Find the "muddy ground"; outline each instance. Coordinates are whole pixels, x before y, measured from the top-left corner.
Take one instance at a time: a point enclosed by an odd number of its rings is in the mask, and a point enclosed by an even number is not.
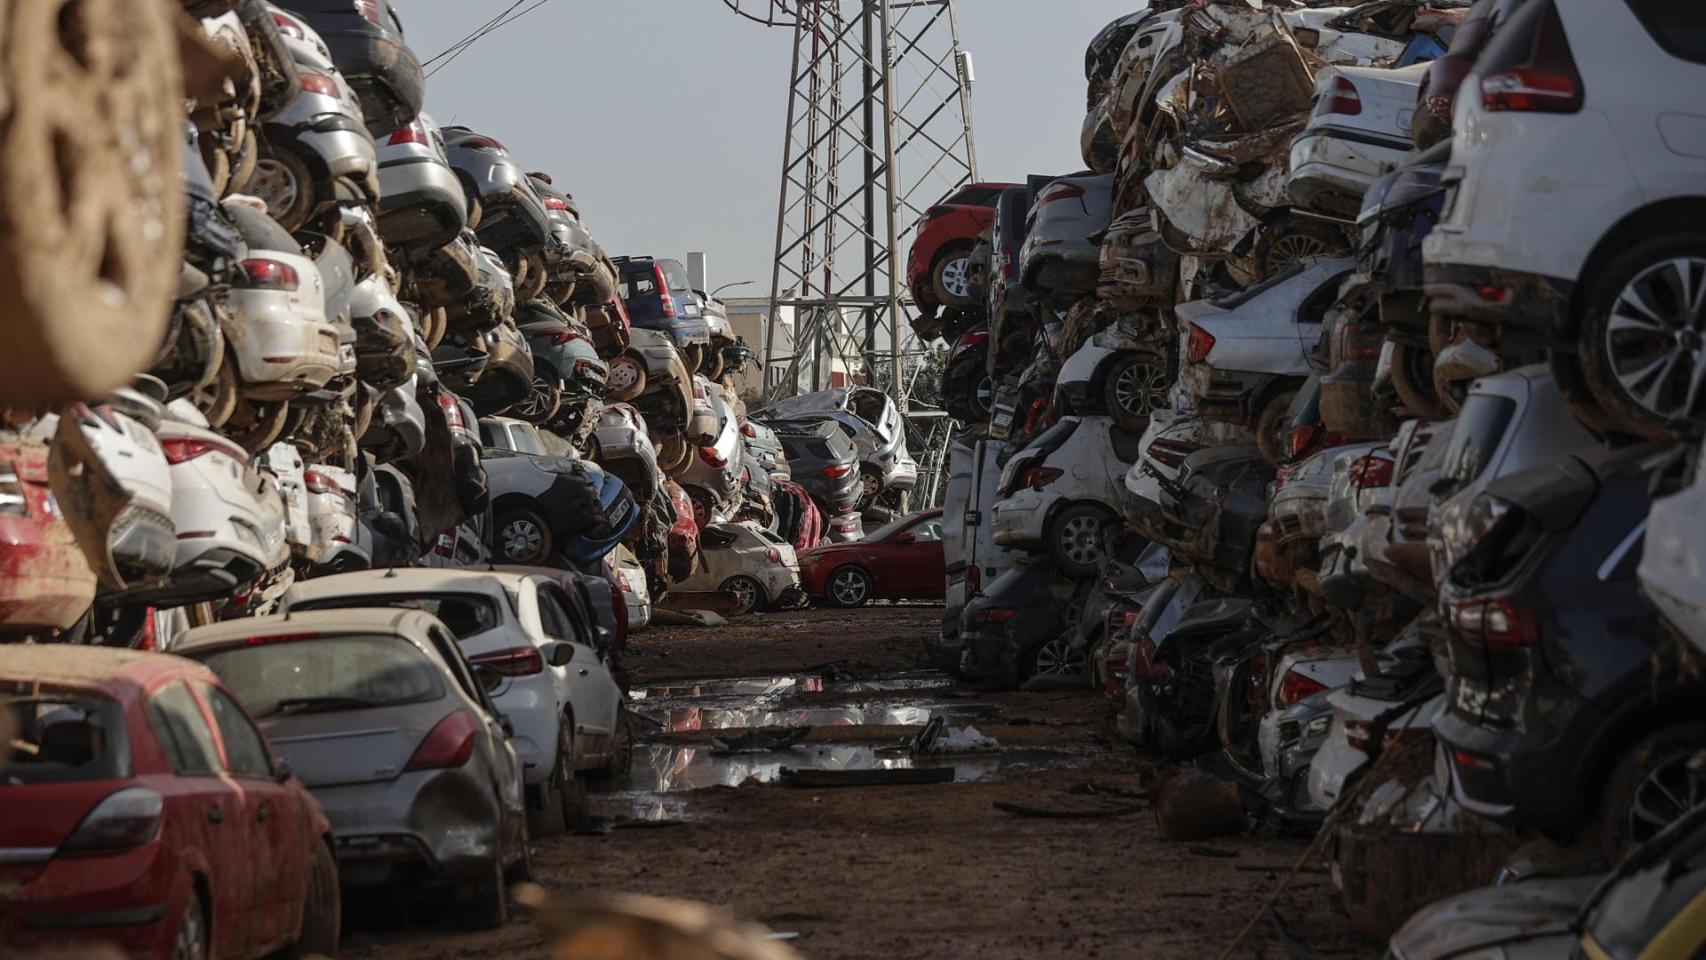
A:
[[[797,937],[792,944],[808,958],[1216,958],[1304,850],[1303,840],[1228,838],[1197,845],[1160,840],[1151,812],[1097,820],[1028,819],[997,810],[995,800],[1063,810],[1128,804],[1154,774],[1154,764],[1112,736],[1110,701],[1090,692],[978,695],[927,669],[918,640],[938,629],[939,606],[879,606],[848,612],[814,610],[766,614],[719,628],[664,628],[637,635],[630,651],[639,739],[632,775],[594,795],[595,831],[535,843],[535,876],[549,891],[616,890],[704,900]],[[366,905],[348,911],[344,955],[369,960],[543,957],[541,940],[525,916],[497,931],[465,934],[436,922],[431,911]],[[1278,905],[1292,931],[1323,957],[1378,957],[1379,945],[1353,939],[1326,875],[1311,871],[1295,876]],[[955,783],[810,789],[776,783],[782,767],[864,768],[952,765]],[[1000,748],[919,761],[892,749],[934,714],[946,717],[950,728],[973,726]],[[815,729],[799,746],[755,754],[712,756],[710,738],[803,723]],[[1267,921],[1237,956],[1284,956]],[[701,683],[725,678],[758,678],[746,684]],[[1106,795],[1085,795],[1088,783]]]

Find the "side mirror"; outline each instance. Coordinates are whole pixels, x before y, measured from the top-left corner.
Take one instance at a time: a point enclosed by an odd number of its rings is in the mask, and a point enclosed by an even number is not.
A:
[[[917,539],[916,535],[911,532],[903,532],[895,536],[892,542],[897,545],[905,545],[915,543]]]
[[[574,654],[573,645],[567,642],[558,642],[549,650],[547,661],[551,667],[564,667],[570,663]]]
[[[275,755],[273,759],[273,770],[275,780],[280,783],[285,783],[295,775],[288,759],[282,756]]]

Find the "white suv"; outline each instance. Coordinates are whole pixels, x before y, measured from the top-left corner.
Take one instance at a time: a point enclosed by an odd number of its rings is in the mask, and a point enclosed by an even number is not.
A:
[[[1649,0],[1530,0],[1492,38],[1456,99],[1451,159],[1442,180],[1448,191],[1441,221],[1425,241],[1426,291],[1434,313],[1500,327],[1502,352],[1535,355],[1545,347],[1561,387],[1588,424],[1661,435],[1668,421],[1700,415],[1706,356],[1701,327],[1706,321],[1706,113],[1698,101],[1706,82],[1706,6]]]

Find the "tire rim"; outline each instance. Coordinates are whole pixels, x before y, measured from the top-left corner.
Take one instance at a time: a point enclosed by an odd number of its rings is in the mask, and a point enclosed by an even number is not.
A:
[[[1689,769],[1690,754],[1682,753],[1652,768],[1637,785],[1633,793],[1628,814],[1629,839],[1636,844],[1645,842],[1697,804],[1701,800],[1700,779]]]
[[[944,290],[953,298],[964,299],[969,298],[969,287],[967,275],[969,256],[961,256],[945,261],[940,272],[941,280]]]
[[[258,160],[248,185],[252,193],[265,201],[268,208],[268,214],[276,219],[296,205],[299,186],[287,167],[276,159],[266,158]]]
[[[1165,404],[1168,385],[1164,368],[1158,364],[1138,363],[1123,369],[1115,382],[1115,398],[1121,410],[1136,417],[1148,416]]]
[[[874,497],[880,490],[880,481],[878,477],[867,473],[861,473],[860,478],[862,492],[867,497]]]
[[[1280,268],[1290,265],[1308,257],[1319,256],[1327,251],[1327,244],[1319,238],[1307,234],[1295,233],[1282,236],[1271,245],[1267,265],[1270,273]]]
[[[613,390],[624,391],[631,389],[638,381],[638,367],[630,361],[610,364],[607,374],[607,386]]]
[[[864,602],[867,591],[867,585],[862,574],[854,570],[846,570],[837,573],[832,580],[830,587],[831,592],[838,602],[851,606]]]
[[[757,606],[757,587],[754,582],[746,578],[736,578],[727,585],[725,589],[734,596],[738,613],[749,613]]]
[[[1706,258],[1678,257],[1648,267],[1629,281],[1612,305],[1604,342],[1610,370],[1625,394],[1645,411],[1666,420],[1688,415],[1697,405],[1706,371],[1703,355],[1702,331],[1706,329]]]
[[[525,561],[534,558],[542,551],[544,540],[543,531],[533,521],[526,519],[517,519],[506,525],[503,531],[503,542],[506,555],[511,559],[517,561]]]
[[[535,376],[532,382],[532,390],[529,395],[515,406],[515,410],[518,416],[525,419],[542,415],[549,406],[547,398],[552,387],[543,377]]]
[[[173,952],[173,960],[201,960],[206,955],[202,941],[202,920],[198,910],[188,909],[181,921]]]
[[[1051,676],[1082,675],[1086,671],[1088,662],[1084,651],[1071,645],[1064,636],[1046,642],[1038,651],[1036,657],[1036,674]]]
[[[973,405],[976,411],[986,417],[990,414],[993,404],[994,388],[992,378],[984,376],[977,384],[973,392]]]
[[[1098,519],[1088,516],[1078,516],[1070,519],[1063,524],[1059,538],[1062,552],[1073,563],[1085,566],[1095,566],[1102,558],[1100,539],[1101,523]]]

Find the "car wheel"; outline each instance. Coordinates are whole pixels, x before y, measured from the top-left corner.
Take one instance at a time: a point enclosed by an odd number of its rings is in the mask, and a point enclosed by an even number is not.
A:
[[[747,576],[735,576],[724,582],[721,587],[721,592],[730,594],[734,600],[733,614],[739,616],[759,611],[765,606],[766,600],[763,589],[755,579]]]
[[[561,735],[558,754],[554,768],[548,780],[533,790],[534,796],[530,798],[528,817],[529,835],[543,839],[558,836],[565,832],[567,825],[565,796],[567,779],[572,776],[573,753],[563,742]]]
[[[1391,367],[1392,384],[1399,398],[1412,417],[1431,418],[1443,415],[1445,411],[1433,387],[1433,352],[1418,345],[1398,343]]]
[[[708,493],[699,487],[688,487],[687,492],[693,507],[695,525],[702,529],[711,522],[714,506]]]
[[[699,371],[704,360],[705,347],[700,344],[691,344],[685,348],[681,352],[685,367],[690,371]]]
[[[232,416],[238,401],[239,373],[235,357],[227,350],[220,360],[219,366],[209,383],[195,391],[191,397],[193,403],[207,420],[211,428],[218,429]]]
[[[702,373],[708,379],[715,382],[721,379],[725,370],[726,362],[722,350],[714,349],[709,352],[704,362]]]
[[[225,425],[227,436],[250,453],[255,454],[273,445],[284,432],[291,410],[291,403],[284,401],[269,403],[254,402],[246,399],[239,400]]]
[[[825,598],[833,607],[844,608],[858,607],[868,602],[871,596],[871,584],[869,575],[859,567],[845,566],[832,572],[826,584]]]
[[[1661,440],[1670,438],[1672,424],[1697,418],[1703,406],[1702,385],[1706,380],[1706,234],[1686,234],[1657,238],[1637,245],[1613,261],[1591,281],[1577,338],[1586,383],[1606,414],[1625,431]]]
[[[337,865],[332,853],[324,843],[316,842],[304,900],[303,917],[297,939],[285,953],[285,957],[333,956],[337,952],[341,927],[341,897]]]
[[[561,405],[562,392],[554,377],[549,377],[536,372],[529,395],[512,408],[512,413],[517,417],[534,424],[544,424],[550,421],[557,413]]]
[[[657,448],[656,459],[659,469],[668,475],[672,475],[684,469],[688,464],[692,455],[692,447],[681,434],[671,434]]]
[[[1119,358],[1107,372],[1103,386],[1104,408],[1118,426],[1129,431],[1140,431],[1146,428],[1152,411],[1168,406],[1168,392],[1173,380],[1168,374],[1165,357],[1155,354],[1133,353]]]
[[[1692,760],[1706,745],[1706,723],[1694,722],[1666,727],[1638,741],[1619,761],[1608,780],[1602,805],[1600,839],[1607,860],[1614,863],[1635,846],[1648,840],[1706,798],[1706,783],[1692,767]]]
[[[1038,676],[1059,677],[1088,677],[1089,661],[1086,649],[1071,644],[1069,631],[1034,647],[1027,656],[1022,679]]]
[[[1105,534],[1112,521],[1107,511],[1100,506],[1089,504],[1075,504],[1062,509],[1050,520],[1046,540],[1050,552],[1061,571],[1071,577],[1080,579],[1097,573],[1105,556]]]
[[[219,192],[221,196],[237,193],[247,193],[255,169],[259,154],[258,140],[255,131],[251,126],[245,133],[238,145],[234,159],[230,160],[230,174],[224,189]]]
[[[206,918],[202,902],[198,894],[192,890],[188,895],[173,943],[171,956],[173,960],[206,960],[208,953]]]
[[[882,488],[882,476],[870,467],[861,467],[860,474],[860,496],[858,502],[858,508],[862,510],[874,503]]]
[[[503,878],[507,896],[507,886],[515,884],[531,882],[534,878],[534,873],[531,852],[531,832],[524,829],[519,855],[512,861],[504,871]]]
[[[610,398],[617,401],[629,401],[640,395],[644,391],[647,381],[646,373],[643,364],[636,358],[624,355],[614,358],[609,362],[606,383],[606,391]]]
[[[617,778],[627,773],[631,769],[634,745],[630,715],[625,706],[619,706],[616,728],[610,752],[603,767],[598,772],[601,778]]]
[[[308,224],[315,208],[314,177],[303,159],[287,149],[272,149],[258,158],[249,185],[251,193],[265,202],[268,214],[286,230],[295,233]]]
[[[508,920],[507,886],[505,880],[505,871],[501,855],[495,855],[485,876],[466,883],[459,890],[459,917],[465,927],[472,929],[495,929],[503,926]]]
[[[971,295],[969,276],[970,246],[956,245],[938,256],[931,273],[932,289],[941,305],[962,309],[972,306],[975,302]]]
[[[1284,216],[1259,232],[1254,254],[1257,281],[1265,279],[1284,268],[1307,258],[1322,256],[1345,251],[1348,246],[1344,230],[1330,223],[1298,216]]]
[[[964,406],[972,416],[974,422],[987,422],[992,411],[994,387],[993,378],[986,374],[980,374],[965,387]]]
[[[506,559],[513,563],[529,565],[547,565],[553,552],[552,533],[542,517],[531,509],[521,508],[506,512],[497,522],[500,548]]]
[[[1262,409],[1255,426],[1255,433],[1259,451],[1264,460],[1271,466],[1277,466],[1286,454],[1288,434],[1288,412],[1297,392],[1288,390],[1269,399]]]

